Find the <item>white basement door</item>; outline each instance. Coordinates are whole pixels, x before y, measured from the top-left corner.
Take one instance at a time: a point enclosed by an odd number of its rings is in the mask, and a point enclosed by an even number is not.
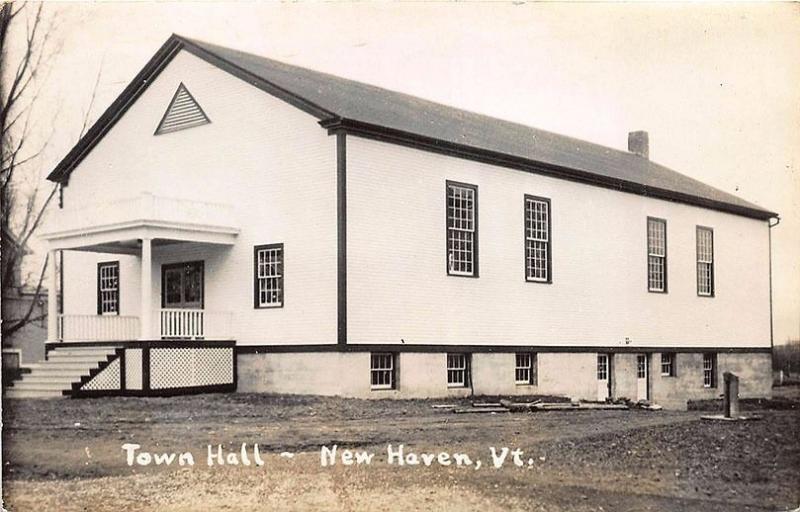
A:
[[[648,400],[649,362],[646,354],[639,354],[637,357],[637,400]]]
[[[608,354],[598,354],[597,359],[597,400],[603,402],[610,396],[609,389],[610,382],[609,369],[609,358]]]

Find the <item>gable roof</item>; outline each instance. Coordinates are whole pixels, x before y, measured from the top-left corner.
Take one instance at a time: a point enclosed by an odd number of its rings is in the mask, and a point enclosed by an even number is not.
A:
[[[290,103],[320,120],[320,124],[331,131],[343,130],[351,133],[547,175],[714,209],[760,219],[776,217],[774,213],[637,155],[566,136],[463,110],[397,92],[200,41],[172,35],[124,91],[47,178],[64,183],[74,168],[176,54],[183,49]]]

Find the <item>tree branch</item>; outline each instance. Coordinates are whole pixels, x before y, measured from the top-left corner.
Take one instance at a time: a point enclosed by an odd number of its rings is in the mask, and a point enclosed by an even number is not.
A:
[[[11,335],[30,322],[30,318],[41,294],[42,287],[44,278],[49,261],[49,253],[45,258],[44,264],[40,273],[36,289],[32,300],[25,315],[21,318],[7,327],[5,322],[3,322],[2,333],[3,338]],[[50,285],[55,287],[55,282]]]

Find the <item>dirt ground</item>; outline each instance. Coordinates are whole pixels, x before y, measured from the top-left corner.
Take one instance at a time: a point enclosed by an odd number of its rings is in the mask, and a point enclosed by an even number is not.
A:
[[[459,415],[430,407],[439,401],[374,401],[328,398],[232,394],[166,398],[111,398],[87,400],[8,400],[3,402],[3,495],[5,507],[10,511],[267,510],[479,510],[590,511],[699,510],[705,511],[789,510],[800,506],[800,409],[792,404],[779,410],[759,410],[760,421],[729,423],[700,421],[701,412],[595,411],[480,414]],[[408,465],[388,464],[387,445],[404,445],[404,453],[467,453],[473,465]],[[136,443],[149,453],[192,452],[193,465],[127,465],[124,443]],[[237,453],[244,442],[252,460],[252,444],[257,442],[265,465],[207,465],[207,444]],[[370,464],[344,465],[340,456],[334,466],[321,466],[320,448],[335,446],[376,453]],[[509,455],[499,469],[494,467],[489,447],[522,449],[519,468]]]

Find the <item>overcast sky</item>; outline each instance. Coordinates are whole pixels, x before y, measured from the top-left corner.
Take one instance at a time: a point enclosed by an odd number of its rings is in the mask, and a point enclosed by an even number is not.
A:
[[[96,119],[172,32],[255,53],[625,150],[628,130],[649,130],[651,159],[781,214],[782,222],[773,232],[775,341],[800,337],[800,48],[800,4],[743,5],[649,4],[333,4],[93,3],[46,5],[58,18],[56,38],[63,47],[49,62],[50,72],[42,87],[37,130],[56,129],[39,172],[46,175],[75,142],[95,77],[102,66],[98,97],[90,115]]]

